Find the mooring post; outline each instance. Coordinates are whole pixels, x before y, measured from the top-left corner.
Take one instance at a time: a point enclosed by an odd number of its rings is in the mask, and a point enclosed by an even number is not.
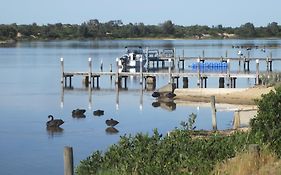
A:
[[[207,88],[207,78],[209,77],[205,76],[203,77],[204,81],[204,88]]]
[[[143,82],[143,71],[142,66],[143,68],[142,62],[143,64],[143,59],[141,55],[140,60],[140,84],[144,83]]]
[[[64,60],[61,56],[60,60],[61,64],[61,83],[64,84]]]
[[[103,60],[101,60],[100,66],[100,70],[102,73],[103,69]]]
[[[200,71],[200,58],[198,58],[197,61],[197,66],[198,70],[197,68],[198,73],[198,77],[197,84],[198,88],[200,88],[200,78],[201,80]]]
[[[260,84],[259,83],[259,59],[256,59],[256,85]]]
[[[271,73],[272,71],[272,52],[270,52],[270,58],[269,62],[270,64],[269,63]]]
[[[205,51],[203,49],[202,53],[202,57],[204,60],[205,56]]]
[[[183,77],[183,88],[188,88],[188,77]]]
[[[229,57],[228,56],[228,51],[226,50],[225,54],[225,58]]]
[[[212,122],[213,130],[217,130],[216,114],[215,100],[215,96],[211,96],[211,103],[212,117]]]
[[[169,73],[169,82],[170,84],[172,79],[171,68],[171,58],[168,59],[169,63],[169,71],[168,69]]]
[[[230,75],[230,59],[227,59],[227,87],[229,87]]]
[[[64,175],[72,175],[74,174],[73,165],[73,151],[72,147],[70,147],[66,146],[65,148],[64,146]]]
[[[88,58],[89,66],[89,73],[88,71],[89,81],[88,82],[91,87],[91,80],[92,76],[91,78],[92,70],[92,61],[91,57]]]
[[[219,88],[224,88],[224,77],[220,77],[219,80]]]
[[[172,65],[173,68],[175,68],[176,54],[176,48],[174,48],[174,53],[172,61],[173,64]]]
[[[110,64],[110,72],[112,72],[112,64]],[[112,75],[110,75],[110,80],[112,80]]]
[[[115,82],[117,85],[119,81],[118,70],[118,60],[120,59],[116,58],[116,73],[115,78]]]

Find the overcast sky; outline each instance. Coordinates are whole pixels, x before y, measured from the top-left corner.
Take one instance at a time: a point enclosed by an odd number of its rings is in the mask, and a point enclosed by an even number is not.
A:
[[[80,24],[91,19],[97,19],[101,22],[106,22],[110,20],[122,20],[124,24],[131,23],[137,23],[142,22],[145,24],[157,24],[162,23],[167,20],[171,20],[175,24],[187,26],[192,25],[207,25],[209,26],[222,24],[224,26],[236,27],[251,21],[256,27],[265,26],[271,22],[276,22],[281,25],[281,0],[193,0],[144,0],[140,1],[130,0],[0,0],[0,24],[9,24],[13,23],[22,24],[31,24],[35,22],[38,24],[48,24],[61,23]]]

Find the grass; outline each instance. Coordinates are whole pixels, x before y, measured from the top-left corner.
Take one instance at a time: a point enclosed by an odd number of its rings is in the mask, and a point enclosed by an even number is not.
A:
[[[218,163],[215,167],[213,172],[211,173],[214,175],[270,175],[277,175],[281,174],[281,160],[277,158],[277,156],[269,152],[269,151],[264,150],[260,152],[260,156],[253,153],[245,152],[237,154],[235,157],[226,161]]]

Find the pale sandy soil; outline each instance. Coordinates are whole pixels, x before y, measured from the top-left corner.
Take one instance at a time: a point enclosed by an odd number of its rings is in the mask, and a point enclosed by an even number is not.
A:
[[[178,89],[175,90],[176,97],[175,98],[175,102],[177,105],[198,106],[196,107],[206,106],[210,106],[210,97],[215,95],[216,107],[217,111],[224,110],[235,111],[234,116],[234,123],[238,118],[238,124],[241,127],[246,127],[249,125],[249,121],[257,114],[257,108],[255,100],[261,98],[262,94],[268,93],[275,88],[271,87],[264,87],[260,86],[260,87],[227,89],[211,88],[200,88]],[[236,115],[239,115],[239,117],[235,118]]]
[[[272,87],[266,87],[260,86],[262,87],[242,88],[220,88],[194,88],[180,89],[176,89],[175,92],[176,95],[175,100],[179,102],[189,101],[194,102],[209,102],[212,95],[214,95],[216,100],[216,103],[235,104],[246,105],[255,105],[255,99],[260,99],[262,94],[265,94],[275,89]]]

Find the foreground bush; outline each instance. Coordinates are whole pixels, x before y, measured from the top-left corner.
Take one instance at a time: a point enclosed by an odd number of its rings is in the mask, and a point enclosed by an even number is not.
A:
[[[197,136],[192,135],[195,131],[180,130],[176,130],[169,135],[162,138],[156,130],[152,136],[145,134],[138,134],[134,137],[130,136],[123,136],[118,143],[110,147],[108,151],[103,154],[98,151],[94,152],[91,156],[81,162],[76,171],[78,175],[91,174],[191,174],[209,174],[217,162],[224,160],[228,158],[234,157],[236,153],[244,150],[251,141],[250,141],[247,133],[235,133],[229,136],[224,136],[220,134],[213,133],[207,137]]]
[[[251,133],[255,138],[259,140],[260,144],[264,144],[268,145],[270,149],[272,149],[280,158],[281,154],[281,138],[280,140],[281,134],[281,86],[275,88],[275,91],[271,91],[270,93],[263,95],[261,100],[258,101],[258,111],[257,115],[250,123],[251,129]]]

